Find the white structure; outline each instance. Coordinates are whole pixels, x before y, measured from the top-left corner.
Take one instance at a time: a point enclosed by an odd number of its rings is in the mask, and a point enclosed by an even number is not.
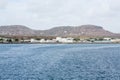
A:
[[[8,38],[4,38],[0,37],[0,39],[2,39],[4,40],[0,42],[5,42],[9,39]]]
[[[46,40],[47,43],[53,43],[57,41],[54,39],[52,40]]]
[[[120,39],[113,39],[110,41],[115,42],[120,42]]]
[[[60,37],[56,37],[56,41],[58,42],[62,42],[62,38]]]
[[[56,39],[50,40],[40,39],[42,40],[31,39],[30,42],[33,43],[51,43],[56,42]]]
[[[73,38],[69,37],[68,38],[56,37],[56,42],[69,43],[73,43],[74,42]]]
[[[109,41],[111,41],[111,38],[104,38],[104,40]]]
[[[32,39],[29,41],[33,43],[36,42],[40,42],[40,40]]]
[[[47,41],[45,39],[41,39],[40,42],[43,43]]]
[[[26,42],[31,42],[31,40],[27,39],[22,41]]]

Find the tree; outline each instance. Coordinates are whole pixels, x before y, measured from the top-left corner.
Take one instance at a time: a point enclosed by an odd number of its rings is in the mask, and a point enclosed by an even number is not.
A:
[[[17,39],[14,39],[15,42],[19,42],[19,39],[15,38]]]
[[[7,39],[8,44],[9,43],[12,43],[12,39]]]
[[[75,41],[77,42],[81,40],[78,38],[74,38],[74,42]]]
[[[92,41],[89,39],[87,39],[87,41]]]
[[[99,41],[103,41],[104,39],[103,38],[99,38]]]
[[[34,38],[37,40],[41,40],[41,38]]]
[[[2,38],[0,38],[0,42],[2,42],[3,44],[4,39]]]

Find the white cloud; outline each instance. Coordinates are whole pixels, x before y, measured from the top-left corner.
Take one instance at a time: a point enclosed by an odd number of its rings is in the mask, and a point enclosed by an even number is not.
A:
[[[119,30],[120,22],[119,24],[120,4],[120,0],[44,0],[46,1],[40,0],[17,0],[19,1],[14,0],[10,1],[10,0],[3,1],[5,0],[0,0],[0,16],[1,20],[0,21],[0,25],[13,24],[20,24],[24,25],[29,26],[32,28],[39,29],[47,29],[55,26],[66,25],[77,25],[88,24],[92,24],[104,26],[106,27],[104,28],[115,32],[120,32]]]

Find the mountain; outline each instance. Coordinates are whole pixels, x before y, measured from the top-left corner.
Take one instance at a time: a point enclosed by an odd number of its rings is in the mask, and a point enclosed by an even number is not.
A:
[[[34,30],[31,29],[25,26],[19,25],[11,25],[7,26],[0,26],[0,35],[4,35],[13,36],[24,36],[22,35],[26,36],[30,36],[35,35],[34,32],[35,34]]]
[[[116,34],[109,31],[103,29],[103,27],[99,26],[92,25],[88,25],[74,26],[64,26],[56,27],[46,30],[34,30],[29,28],[25,26],[19,25],[11,25],[9,26],[0,26],[0,35],[4,35],[15,36],[74,36],[72,37],[77,36],[88,36],[92,37],[90,36],[94,37],[98,36],[99,37],[107,36],[114,37],[120,37],[120,34]]]

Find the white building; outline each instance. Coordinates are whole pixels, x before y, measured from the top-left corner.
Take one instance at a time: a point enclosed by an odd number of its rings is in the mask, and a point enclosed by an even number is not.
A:
[[[56,42],[56,39],[50,40],[40,39],[42,40],[31,39],[30,42],[35,43],[51,43]]]
[[[109,41],[111,41],[111,38],[104,38],[104,40]]]
[[[120,42],[120,39],[113,39],[110,41],[115,42]]]
[[[41,39],[40,42],[43,43],[47,41],[45,39]]]
[[[53,40],[46,40],[47,43],[52,43],[56,42],[56,39],[51,39]]]
[[[23,40],[23,42],[30,42],[32,41],[28,39],[24,39],[26,40]]]
[[[36,42],[40,42],[40,40],[32,39],[29,41],[33,43]]]
[[[56,37],[56,42],[69,43],[73,43],[75,41],[73,39],[75,38],[68,37],[68,38]]]
[[[5,38],[1,37],[0,36],[1,42],[5,42],[9,39],[7,38]]]

